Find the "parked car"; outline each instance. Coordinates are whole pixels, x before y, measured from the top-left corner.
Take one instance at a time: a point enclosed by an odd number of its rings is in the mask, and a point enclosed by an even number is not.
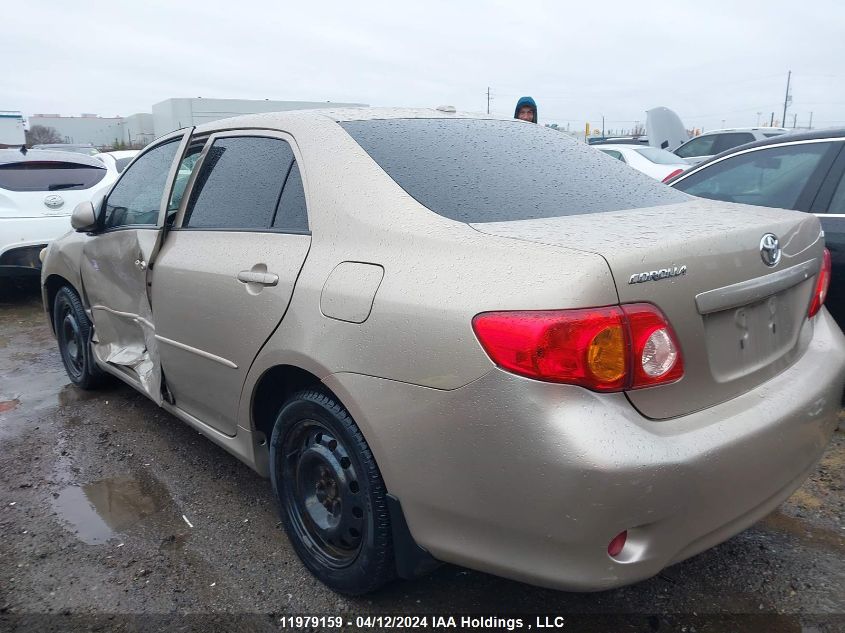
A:
[[[695,165],[715,155],[739,146],[759,140],[776,137],[790,132],[786,128],[766,127],[757,127],[755,128],[735,128],[710,131],[694,137],[675,149],[674,153],[690,165]]]
[[[689,166],[671,152],[662,149],[640,145],[614,144],[602,144],[595,147],[600,151],[620,160],[641,172],[658,180],[664,181],[683,172]]]
[[[113,151],[94,154],[94,158],[100,159],[114,177],[115,181],[118,176],[138,153],[138,150],[121,150],[119,151]]]
[[[57,143],[55,144],[41,144],[33,145],[31,149],[78,153],[91,156],[98,154],[99,150],[90,144],[79,144]]]
[[[309,570],[334,590],[351,594],[374,590],[397,575],[408,578],[444,561],[536,584],[570,590],[599,590],[638,581],[732,536],[772,511],[802,483],[836,427],[845,370],[845,340],[822,305],[827,272],[818,219],[811,215],[696,199],[652,180],[554,130],[509,119],[432,110],[352,109],[248,115],[174,132],[145,147],[101,202],[79,204],[72,219],[76,231],[50,244],[42,273],[43,299],[70,380],[91,389],[107,374],[118,377],[271,480],[292,545]],[[194,162],[187,181],[176,175]]]
[[[815,131],[764,140],[725,152],[672,180],[670,186],[690,194],[715,200],[789,209],[815,214],[819,218],[831,256],[833,278],[826,304],[839,325],[845,329],[845,225],[845,153],[842,149],[845,142],[845,129]]]
[[[15,277],[39,275],[41,265],[38,254],[50,241],[71,230],[70,217],[73,209],[79,202],[90,199],[95,192],[106,187],[114,181],[100,161],[80,154],[39,150],[31,150],[25,153],[17,150],[0,150],[0,276]]]

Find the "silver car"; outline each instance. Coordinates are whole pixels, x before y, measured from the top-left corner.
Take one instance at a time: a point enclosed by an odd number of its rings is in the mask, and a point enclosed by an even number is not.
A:
[[[812,215],[695,199],[553,130],[519,121],[433,110],[353,109],[254,115],[223,120],[163,136],[141,152],[102,201],[77,206],[73,232],[49,246],[42,271],[43,297],[69,377],[82,388],[94,388],[107,374],[123,380],[273,481],[287,535],[306,566],[332,589],[351,594],[372,591],[396,576],[411,577],[445,561],[536,584],[568,590],[600,590],[638,581],[734,535],[772,511],[804,481],[833,433],[845,374],[845,340],[822,305],[829,273],[819,221]]]
[[[694,137],[673,150],[675,154],[689,165],[696,165],[720,153],[745,144],[778,136],[788,133],[789,129],[774,127],[757,127],[753,128],[736,128],[710,131]]]

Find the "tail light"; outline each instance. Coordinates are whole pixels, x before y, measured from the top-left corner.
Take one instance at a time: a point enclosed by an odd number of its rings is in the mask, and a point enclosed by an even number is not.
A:
[[[816,285],[808,312],[808,318],[814,317],[821,309],[825,301],[829,286],[831,275],[831,256],[829,251],[826,247],[823,252],[822,265],[819,272]]]
[[[660,310],[650,304],[641,303],[597,308],[554,311],[526,311],[481,313],[473,319],[473,328],[484,350],[497,365],[513,373],[538,380],[579,385],[597,391],[609,392],[640,388],[677,381],[683,376],[683,362],[680,348],[671,327]]]
[[[680,168],[673,171],[666,176],[662,181],[662,183],[666,183],[673,178],[678,175],[684,172],[686,170],[682,168]]]

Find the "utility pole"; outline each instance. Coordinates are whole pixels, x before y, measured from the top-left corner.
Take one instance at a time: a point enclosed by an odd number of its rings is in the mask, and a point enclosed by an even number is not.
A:
[[[812,130],[812,124],[813,112],[811,111],[809,119],[809,124],[808,129]]]
[[[774,112],[772,112],[771,115],[770,122],[770,126],[768,127],[773,127],[774,119]]]
[[[757,112],[757,127],[761,126],[760,125],[760,118],[762,114],[762,112]]]
[[[487,92],[487,113],[489,116],[490,112],[490,103],[491,97],[490,92],[490,88],[488,85]]]
[[[786,92],[784,102],[782,123],[785,128],[786,122],[786,117],[787,107],[790,100],[790,94],[789,92],[791,76],[791,69],[788,73],[788,77],[787,81]]]
[[[604,137],[606,136],[605,127],[605,118],[603,114],[602,115],[602,136]]]
[[[793,129],[795,129],[797,125],[797,113],[794,114],[793,123]]]

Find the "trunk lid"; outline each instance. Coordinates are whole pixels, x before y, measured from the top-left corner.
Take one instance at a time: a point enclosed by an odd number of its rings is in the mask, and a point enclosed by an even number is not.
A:
[[[813,215],[760,207],[694,199],[686,203],[630,210],[510,222],[472,224],[475,229],[490,234],[593,252],[604,257],[613,275],[620,303],[649,302],[661,308],[677,334],[685,365],[685,376],[677,383],[627,392],[630,401],[645,416],[658,419],[673,417],[712,406],[751,389],[787,368],[803,353],[813,332],[806,316],[822,257],[823,237],[818,220]],[[761,254],[761,240],[767,232],[778,237],[782,257],[775,266],[767,266]]]

